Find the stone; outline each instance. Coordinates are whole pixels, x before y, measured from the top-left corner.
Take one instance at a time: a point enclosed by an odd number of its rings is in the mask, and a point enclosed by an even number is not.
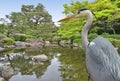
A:
[[[26,46],[25,42],[17,41],[15,43],[16,48],[17,47],[25,48]]]
[[[7,81],[2,77],[0,77],[0,81]]]
[[[30,57],[34,60],[41,61],[47,61],[48,59],[48,57],[44,54],[40,55],[32,56]]]
[[[5,50],[5,48],[0,47],[0,52]]]
[[[14,75],[14,71],[12,67],[10,66],[0,66],[0,76],[2,76],[2,77],[7,79],[13,76]]]

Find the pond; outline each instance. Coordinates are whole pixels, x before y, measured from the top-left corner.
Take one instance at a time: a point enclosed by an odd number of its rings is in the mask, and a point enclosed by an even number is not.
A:
[[[84,58],[85,56],[82,50],[82,49],[78,48],[80,49],[67,48],[61,47],[43,47],[41,48],[35,48],[17,49],[11,50],[4,52],[1,53],[0,56],[3,57],[6,55],[9,54],[9,55],[13,55],[12,58],[12,60],[5,61],[5,62],[1,61],[0,62],[4,65],[6,63],[8,64],[8,61],[10,61],[9,64],[11,65],[15,72],[15,75],[11,76],[7,81],[87,81],[87,75],[85,67],[85,63]],[[41,54],[45,54],[50,59],[47,61],[42,61],[40,62],[31,60],[29,57],[32,56],[39,55]],[[3,55],[4,53],[4,56]]]

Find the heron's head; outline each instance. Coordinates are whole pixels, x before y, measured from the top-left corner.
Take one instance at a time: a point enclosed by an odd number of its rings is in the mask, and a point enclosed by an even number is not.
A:
[[[83,8],[79,10],[78,9],[77,13],[67,17],[60,20],[57,22],[61,22],[74,19],[77,18],[81,18],[84,17],[82,18],[86,17],[85,18],[91,15],[92,17],[92,12],[89,10],[85,8]]]

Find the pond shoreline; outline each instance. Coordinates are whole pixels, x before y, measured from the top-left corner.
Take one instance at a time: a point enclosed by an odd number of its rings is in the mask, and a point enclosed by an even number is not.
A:
[[[16,42],[12,45],[6,45],[4,46],[1,42],[0,51],[0,52],[4,51],[8,49],[13,49],[11,48],[16,49],[20,49],[30,47],[41,47],[39,48],[46,46],[58,47],[57,46],[65,47],[78,48],[82,46],[80,46],[76,43],[71,44],[68,42],[64,41],[64,40],[59,42],[59,44],[56,42],[45,41],[41,41],[37,39],[33,39],[31,40],[27,40],[26,42],[18,41],[14,41]]]

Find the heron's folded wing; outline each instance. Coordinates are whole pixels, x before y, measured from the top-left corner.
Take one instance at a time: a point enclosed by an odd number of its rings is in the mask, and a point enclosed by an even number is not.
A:
[[[89,71],[93,77],[94,77],[95,81],[119,81],[120,79],[120,58],[116,49],[114,49],[114,47],[110,42],[105,39],[101,37],[99,37],[93,40],[93,41],[95,44],[88,46],[86,54],[86,58],[88,65],[87,63],[87,68],[89,68]],[[99,78],[100,79],[101,76],[101,80],[96,80]]]

